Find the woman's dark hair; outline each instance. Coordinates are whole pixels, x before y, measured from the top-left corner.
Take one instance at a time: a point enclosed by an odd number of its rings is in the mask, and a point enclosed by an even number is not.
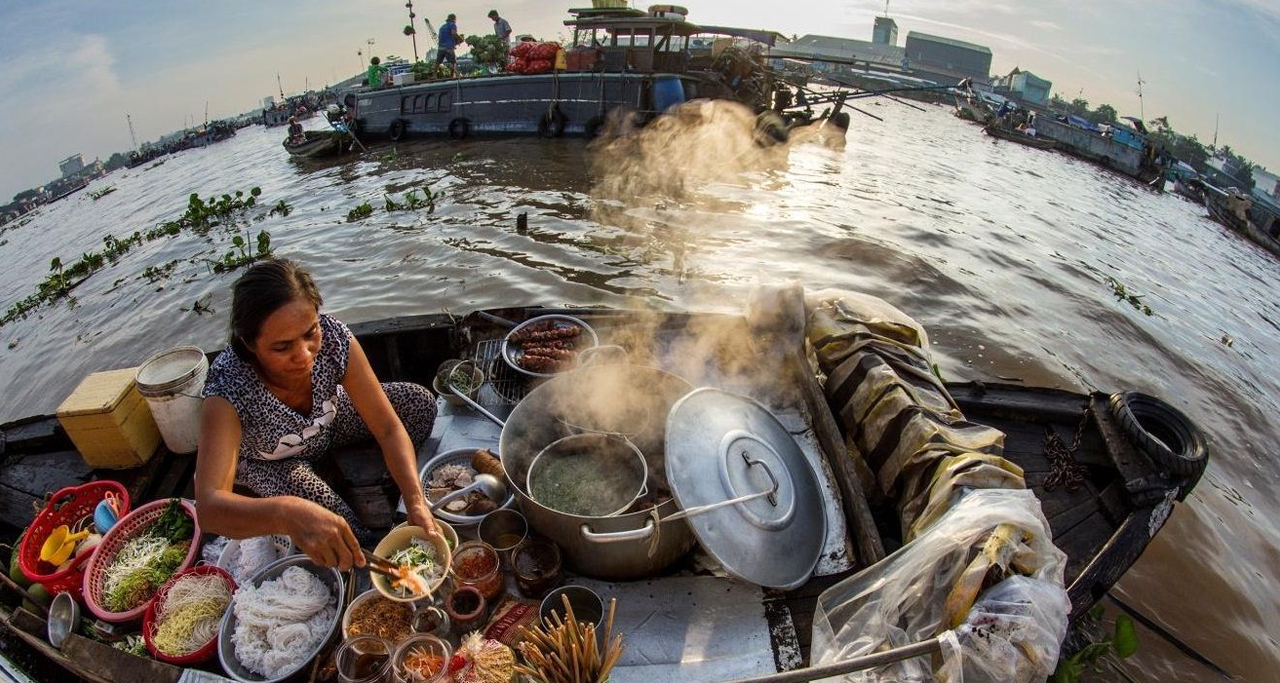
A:
[[[234,284],[230,326],[230,344],[237,356],[246,362],[255,362],[255,357],[250,348],[258,336],[265,320],[278,309],[297,299],[303,299],[319,309],[322,299],[310,274],[291,260],[274,258],[258,262],[247,270]]]

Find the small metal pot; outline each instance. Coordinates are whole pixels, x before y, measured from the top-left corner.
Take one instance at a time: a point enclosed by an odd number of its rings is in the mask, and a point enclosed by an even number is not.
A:
[[[630,440],[620,435],[605,433],[582,433],[561,438],[546,446],[530,463],[526,479],[526,489],[535,501],[555,511],[586,516],[609,517],[621,514],[629,509],[641,498],[647,494],[648,472],[644,456]],[[600,494],[600,509],[584,510],[567,509],[560,501],[539,500],[534,491],[555,483],[546,481],[553,465],[562,459],[608,467],[610,481],[597,481],[594,486]],[[535,487],[535,481],[542,486]]]

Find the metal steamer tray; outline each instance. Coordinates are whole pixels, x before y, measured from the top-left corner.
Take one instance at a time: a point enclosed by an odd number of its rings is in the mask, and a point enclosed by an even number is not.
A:
[[[503,340],[500,352],[501,357],[511,368],[524,375],[541,378],[552,377],[575,366],[573,362],[566,362],[562,370],[545,373],[532,371],[521,366],[520,361],[525,353],[520,345],[512,341],[513,337],[522,331],[532,326],[549,322],[554,324],[554,329],[562,329],[577,328],[582,330],[582,334],[577,338],[576,351],[597,346],[599,342],[596,333],[585,321],[572,316],[560,314],[549,314],[531,318],[511,329]]]

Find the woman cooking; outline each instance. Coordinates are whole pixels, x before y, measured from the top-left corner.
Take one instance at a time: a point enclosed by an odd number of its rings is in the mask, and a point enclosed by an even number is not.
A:
[[[372,437],[379,443],[387,467],[403,497],[410,522],[438,534],[416,471],[415,448],[429,436],[437,412],[434,398],[424,387],[408,383],[379,383],[362,348],[343,323],[319,311],[322,301],[310,274],[289,260],[269,260],[256,263],[234,283],[229,347],[210,366],[201,410],[195,486],[202,529],[235,538],[284,533],[315,562],[344,569],[365,564],[359,546],[373,540],[347,503],[312,468],[332,447]],[[233,483],[252,489],[257,498],[232,492]]]

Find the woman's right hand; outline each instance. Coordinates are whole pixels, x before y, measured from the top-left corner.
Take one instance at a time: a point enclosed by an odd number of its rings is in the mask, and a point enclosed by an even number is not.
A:
[[[306,554],[316,563],[328,567],[335,567],[342,571],[365,564],[359,544],[345,519],[329,510],[313,502],[298,498],[297,503],[287,514],[289,533],[296,547]]]

